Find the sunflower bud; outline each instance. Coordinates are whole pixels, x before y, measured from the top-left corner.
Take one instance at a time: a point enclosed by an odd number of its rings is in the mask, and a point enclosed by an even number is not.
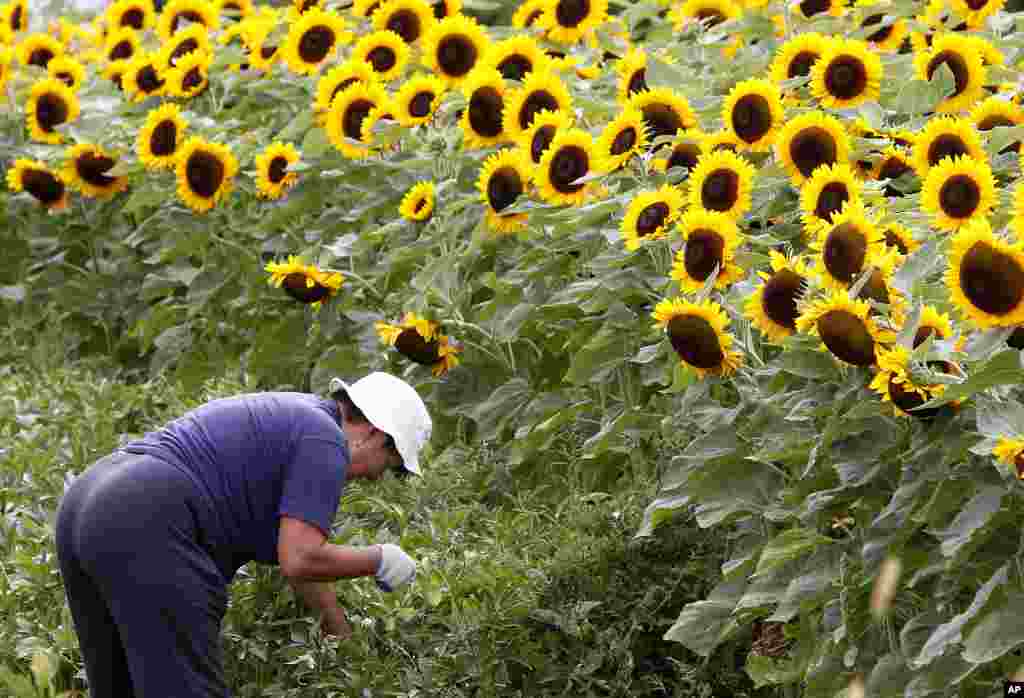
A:
[[[871,600],[871,613],[877,620],[881,620],[888,613],[897,589],[902,566],[901,558],[889,556],[884,560],[875,579]]]

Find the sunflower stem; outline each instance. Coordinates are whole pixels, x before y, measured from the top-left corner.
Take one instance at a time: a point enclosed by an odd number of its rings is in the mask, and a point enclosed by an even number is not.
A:
[[[350,270],[341,272],[347,277],[350,277],[358,282],[372,293],[377,300],[383,300],[383,298],[370,283]]]

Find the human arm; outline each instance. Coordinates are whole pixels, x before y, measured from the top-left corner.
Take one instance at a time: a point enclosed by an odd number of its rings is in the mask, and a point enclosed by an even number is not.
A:
[[[298,597],[302,599],[305,605],[319,614],[324,632],[345,639],[352,635],[352,630],[347,620],[344,610],[338,605],[336,595],[332,584],[328,582],[312,582],[294,578],[287,578],[289,583]]]

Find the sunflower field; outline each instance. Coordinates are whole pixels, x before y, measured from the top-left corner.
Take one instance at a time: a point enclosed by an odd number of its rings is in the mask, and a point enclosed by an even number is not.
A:
[[[1024,135],[1024,18],[1014,0],[468,0],[299,0],[287,7],[244,0],[115,0],[96,16],[42,17],[23,0],[0,5],[0,168],[4,173],[0,313],[20,315],[40,335],[55,318],[69,329],[62,356],[111,356],[128,382],[163,380],[191,391],[228,375],[246,389],[324,391],[330,378],[387,369],[416,384],[434,415],[433,460],[457,459],[454,442],[486,444],[496,472],[524,485],[563,476],[589,492],[612,492],[635,479],[656,478],[659,490],[630,536],[657,539],[685,515],[730,544],[704,598],[685,605],[662,637],[704,659],[742,633],[773,634],[772,650],[749,655],[743,669],[755,684],[792,696],[1002,696],[1004,679],[1024,677],[1024,360],[1024,179],[1019,151]]]

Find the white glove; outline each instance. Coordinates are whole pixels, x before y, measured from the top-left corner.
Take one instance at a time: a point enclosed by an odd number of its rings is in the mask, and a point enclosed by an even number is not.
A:
[[[416,574],[416,562],[398,546],[390,543],[381,545],[381,561],[375,576],[377,585],[382,591],[390,592],[413,581]]]

